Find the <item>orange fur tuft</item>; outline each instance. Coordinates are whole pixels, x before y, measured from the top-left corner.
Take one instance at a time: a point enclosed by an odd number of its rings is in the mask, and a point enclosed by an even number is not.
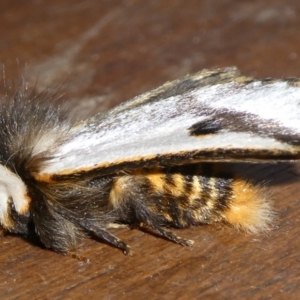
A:
[[[274,212],[272,210],[272,206],[269,200],[269,195],[267,191],[262,187],[254,185],[241,179],[237,179],[233,184],[233,195],[228,208],[224,213],[225,220],[229,223],[234,227],[251,233],[256,233],[260,231],[268,230],[270,225],[273,220],[274,216]]]
[[[109,201],[111,205],[115,208],[116,208],[120,207],[122,199],[124,195],[124,191],[127,189],[128,183],[130,177],[128,176],[124,176],[122,177],[116,178],[114,181],[114,183],[110,192]]]

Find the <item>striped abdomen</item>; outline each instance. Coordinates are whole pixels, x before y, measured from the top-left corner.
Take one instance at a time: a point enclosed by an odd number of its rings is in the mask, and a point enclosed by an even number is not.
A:
[[[191,170],[184,167],[173,169],[147,170],[143,169],[126,176],[115,177],[109,198],[110,204],[117,213],[119,218],[119,222],[134,223],[145,223],[157,229],[161,226],[174,227],[185,227],[193,225],[206,224],[217,222],[225,222],[239,229],[254,232],[267,228],[272,219],[271,207],[262,188],[249,183],[242,179],[216,175],[212,172],[208,175],[202,175],[203,169]]]

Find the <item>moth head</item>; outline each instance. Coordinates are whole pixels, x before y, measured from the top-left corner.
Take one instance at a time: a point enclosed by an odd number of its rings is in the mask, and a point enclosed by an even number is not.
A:
[[[27,233],[27,226],[30,220],[30,197],[28,196],[27,187],[18,175],[9,170],[5,165],[0,164],[0,224],[3,229],[11,232],[20,233]]]

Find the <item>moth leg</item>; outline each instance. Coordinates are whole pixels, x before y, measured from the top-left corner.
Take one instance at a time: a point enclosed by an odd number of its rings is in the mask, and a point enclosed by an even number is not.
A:
[[[167,230],[156,224],[150,221],[148,221],[144,223],[148,225],[151,227],[156,231],[162,236],[169,240],[170,240],[178,244],[185,246],[192,246],[194,243],[194,241],[192,240],[185,239],[178,236],[172,232]]]
[[[107,231],[108,230],[97,228],[90,228],[89,230],[97,237],[102,239],[106,241],[117,248],[121,249],[124,253],[126,255],[131,255],[132,253],[130,246],[129,246],[124,242],[112,234]]]
[[[60,208],[55,207],[54,209],[58,212],[63,213],[63,215],[67,217],[71,223],[72,224],[77,224],[95,236],[106,241],[117,248],[121,249],[124,253],[126,255],[131,254],[131,248],[124,242],[112,234],[107,231],[105,227],[101,228],[100,226],[96,226],[89,220],[87,220],[81,219],[76,216],[72,215],[72,211],[68,210],[62,206],[58,207]],[[63,252],[70,253],[71,257],[74,253],[75,252],[65,251],[61,251]],[[61,215],[57,215],[58,218]],[[66,221],[68,220],[64,219],[62,220]],[[74,257],[76,258],[76,254]]]

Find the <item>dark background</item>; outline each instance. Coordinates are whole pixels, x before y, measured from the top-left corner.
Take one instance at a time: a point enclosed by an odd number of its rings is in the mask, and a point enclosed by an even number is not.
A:
[[[0,2],[0,60],[7,85],[24,75],[29,84],[42,90],[48,87],[61,90],[64,95],[82,115],[91,115],[180,76],[207,68],[237,65],[243,73],[257,77],[300,77],[300,2],[296,0],[252,0],[247,1],[221,0],[158,0],[90,1],[60,0],[55,1],[12,0]],[[299,217],[300,207],[297,165],[235,166],[247,171],[248,176],[268,183],[273,196],[277,217],[272,231],[259,235],[250,235],[219,226],[207,226],[182,230],[179,235],[196,240],[194,248],[185,248],[137,230],[119,230],[116,234],[132,246],[134,253],[133,257],[126,257],[118,250],[104,244],[88,239],[80,249],[80,254],[91,259],[89,264],[42,249],[14,236],[3,237],[0,241],[0,299],[7,299],[132,299],[190,299],[194,298],[217,299],[288,299],[298,299],[300,290]]]

